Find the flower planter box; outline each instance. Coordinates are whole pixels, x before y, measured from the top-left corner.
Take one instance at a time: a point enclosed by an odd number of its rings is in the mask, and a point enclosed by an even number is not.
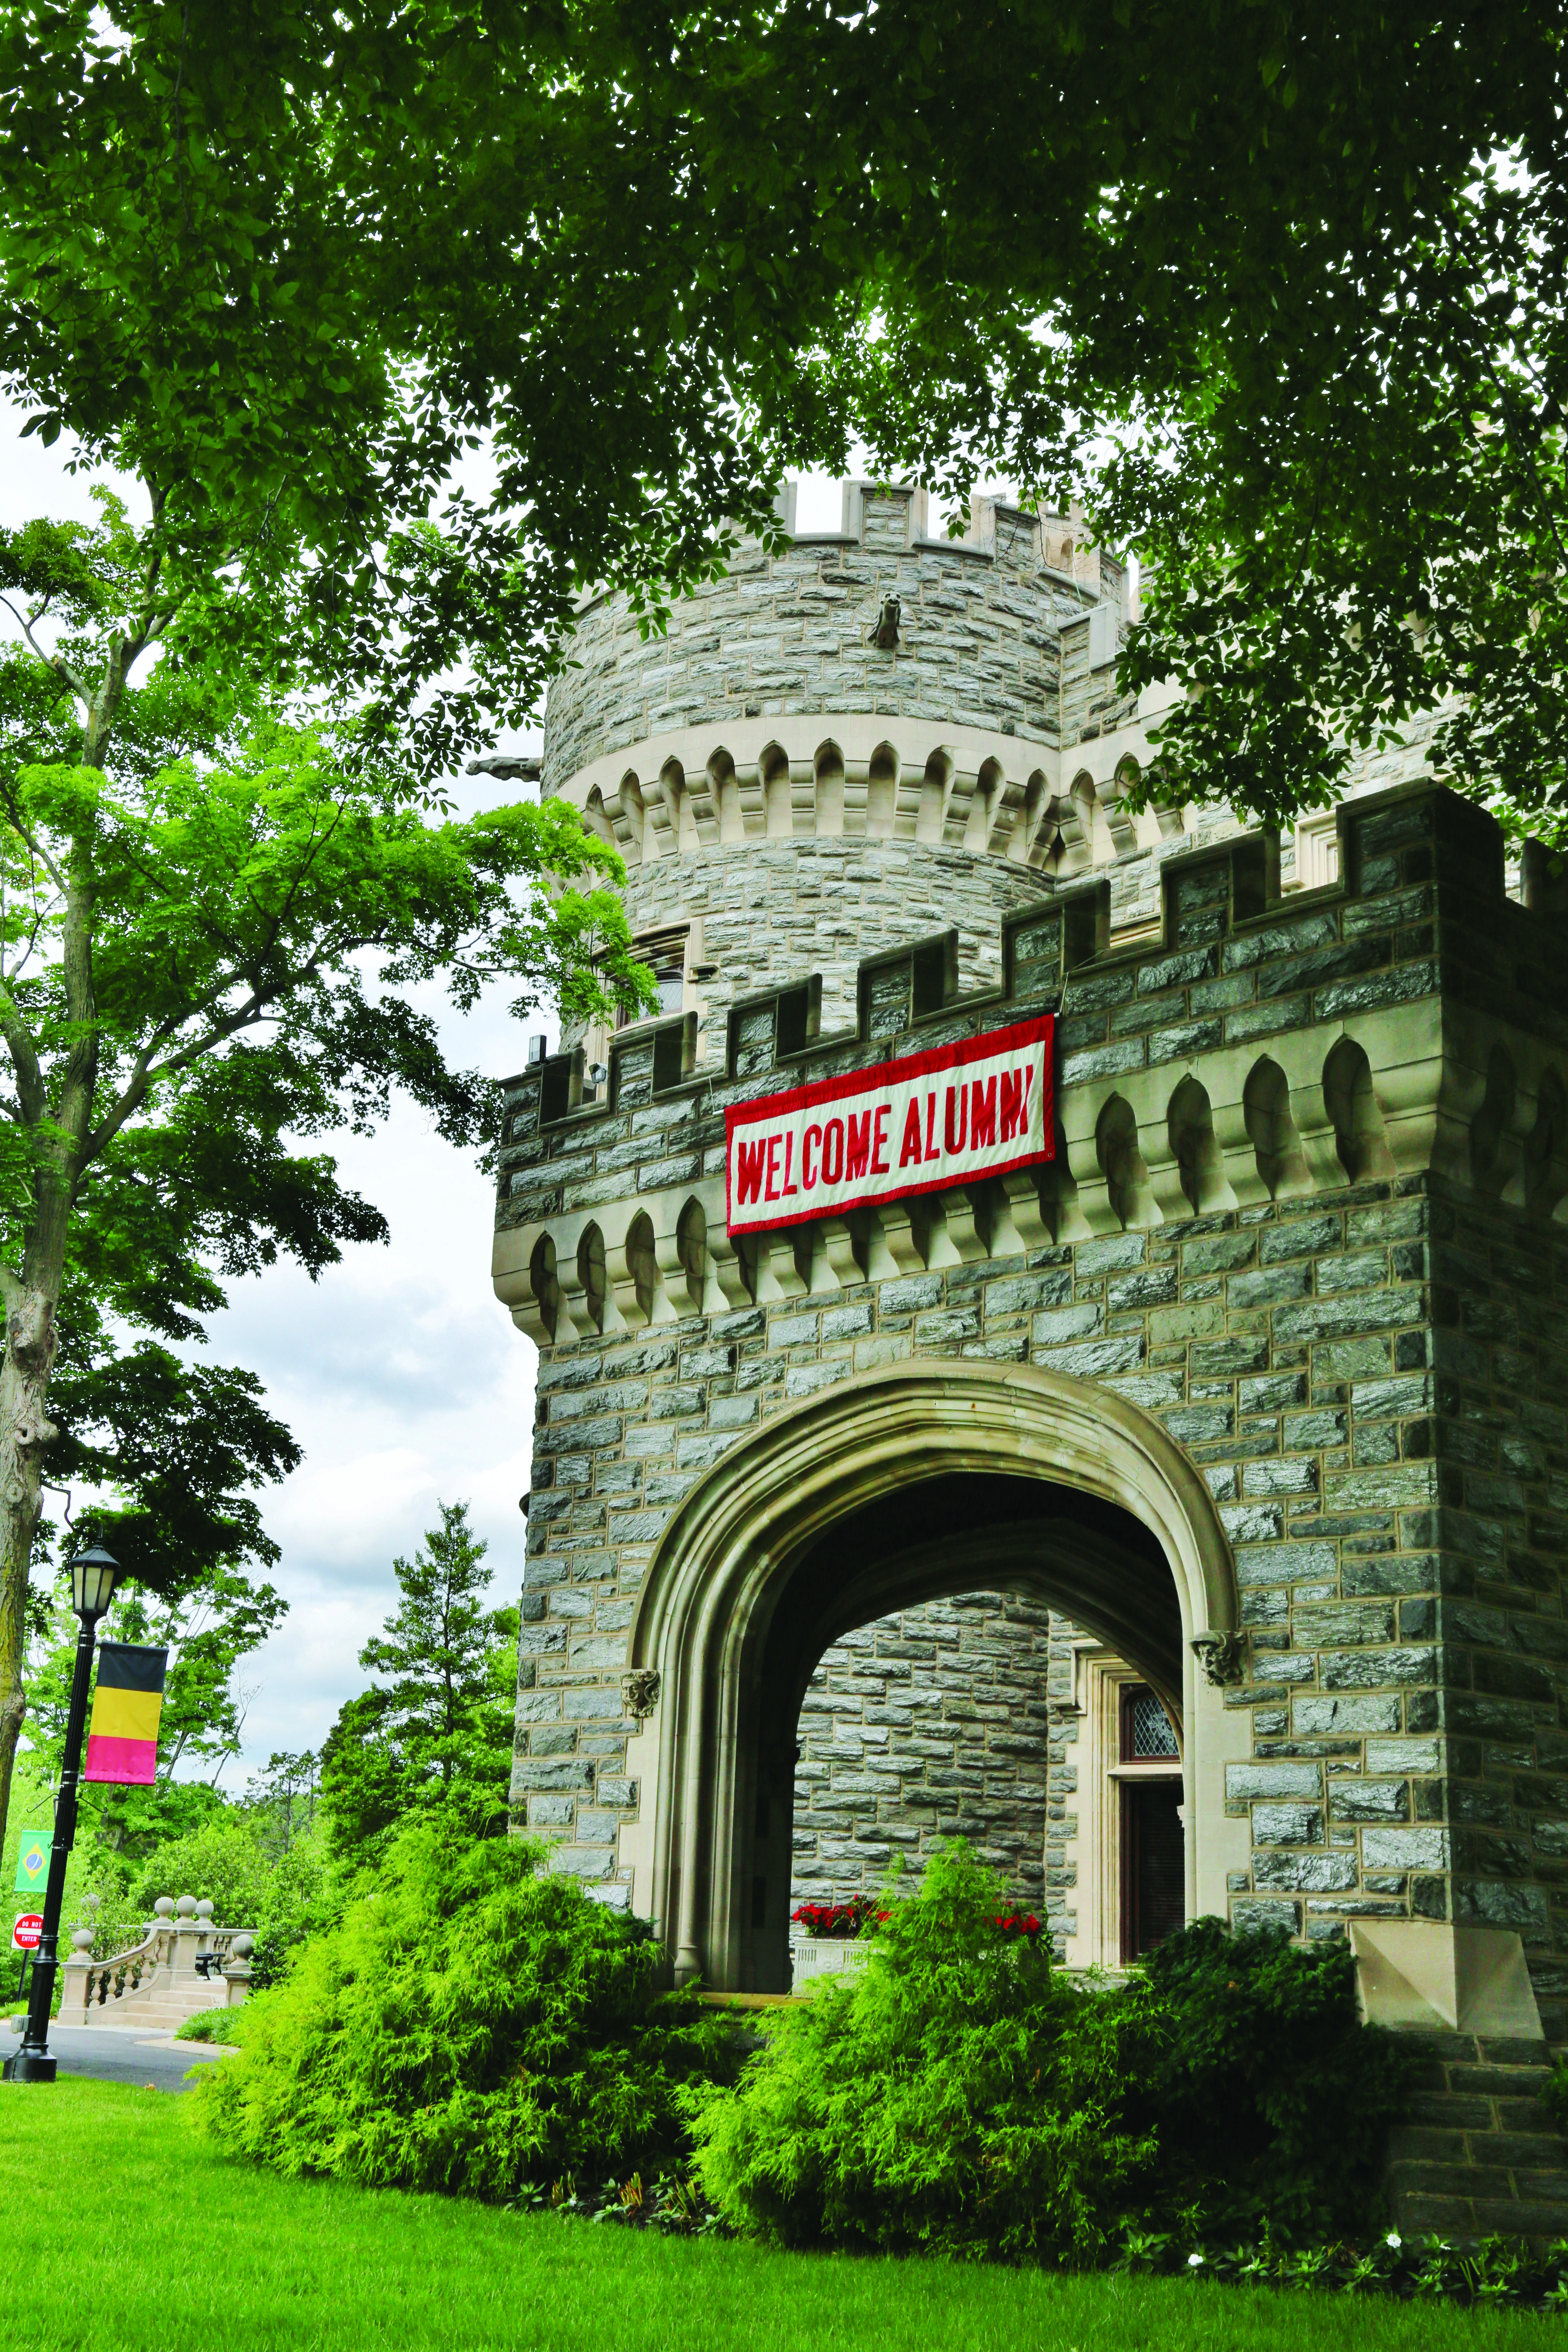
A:
[[[866,1965],[871,1948],[870,1939],[792,1937],[790,1942],[792,1989],[796,1993],[810,1991],[822,1978]]]

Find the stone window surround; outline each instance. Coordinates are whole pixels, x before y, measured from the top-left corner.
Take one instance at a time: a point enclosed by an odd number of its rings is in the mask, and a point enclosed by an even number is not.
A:
[[[1089,1633],[1073,1638],[1074,1710],[1067,1719],[1074,1727],[1077,1761],[1076,1824],[1065,1840],[1066,1867],[1077,1893],[1077,1922],[1066,1943],[1069,1967],[1115,1969],[1122,1966],[1122,1811],[1119,1794],[1123,1782],[1183,1779],[1180,1760],[1122,1763],[1120,1751],[1120,1716],[1124,1691],[1145,1682],[1145,1675]],[[1185,1832],[1188,1813],[1184,1802],[1178,1810]]]
[[[635,932],[629,945],[635,959],[656,969],[673,970],[678,947],[682,981],[680,1013],[697,1010],[700,1020],[700,999],[696,992],[695,975],[704,968],[703,926],[700,915],[670,919]],[[607,1068],[612,1039],[621,1042],[636,1036],[646,1024],[669,1017],[663,1005],[656,1012],[638,1015],[635,1020],[595,1021],[586,1024],[577,1038],[584,1067],[584,1101],[589,1105],[598,1099],[598,1089],[585,1075],[595,1067]]]

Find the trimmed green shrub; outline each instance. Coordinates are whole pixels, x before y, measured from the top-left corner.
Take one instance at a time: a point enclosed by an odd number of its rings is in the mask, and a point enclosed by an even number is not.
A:
[[[266,1996],[253,1995],[248,2000],[235,2007],[214,2008],[196,2012],[176,2029],[174,2038],[193,2042],[226,2044],[238,2048],[247,2043],[265,2024],[265,2011],[259,2005]]]
[[[1102,2259],[1131,2226],[1235,2229],[1265,2220],[1279,2232],[1366,2228],[1383,2136],[1399,2104],[1398,2060],[1390,2038],[1356,2025],[1349,1955],[1341,1946],[1300,1950],[1276,1937],[1236,1938],[1216,1920],[1187,1929],[1125,1984],[1068,1978],[1031,1940],[1008,1932],[999,1885],[955,1842],[932,1859],[917,1898],[892,1900],[865,1969],[823,1983],[809,2002],[779,2015],[737,2085],[689,2093],[703,2188],[730,2225],[783,2245],[827,2243],[1085,2263]]]
[[[676,2156],[681,2136],[677,2091],[696,2069],[720,2074],[731,2025],[689,1995],[657,1991],[658,1957],[644,1927],[592,1900],[574,1880],[545,1871],[546,1849],[504,1839],[463,1847],[435,1823],[415,1822],[397,1838],[368,1891],[351,1901],[339,1926],[304,1945],[287,1979],[255,2003],[243,2052],[203,2074],[193,2093],[197,2121],[223,2145],[292,2174],[334,2174],[363,2181],[509,2199],[526,2184],[585,2170],[658,2168]]]
[[[982,2255],[1089,2257],[1100,2249],[1141,2189],[1156,2150],[1135,2092],[1163,2061],[1169,2021],[1145,1984],[1115,1998],[1086,1992],[1056,1969],[1034,1939],[1005,1935],[996,1921],[1005,1908],[998,1884],[955,1842],[930,1861],[918,1898],[888,1902],[866,1968],[822,1983],[810,2000],[782,2013],[734,2091],[713,2087],[689,2096],[705,2192],[731,2225],[784,2246],[827,2242]]]
[[[1395,2036],[1357,2021],[1353,1955],[1342,1938],[1301,1948],[1282,1933],[1233,1936],[1217,1917],[1199,1919],[1156,1950],[1144,1964],[1151,1991],[1172,2025],[1150,2086],[1149,2114],[1159,2145],[1164,2210],[1196,2209],[1207,2231],[1246,2231],[1267,2220],[1276,2233],[1298,2239],[1365,2234],[1387,2130],[1403,2110],[1407,2059]]]

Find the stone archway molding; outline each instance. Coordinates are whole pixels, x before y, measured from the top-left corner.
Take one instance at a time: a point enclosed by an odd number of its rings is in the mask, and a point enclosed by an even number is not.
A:
[[[1223,1759],[1249,1753],[1241,1710],[1229,1710],[1194,1651],[1233,1658],[1240,1617],[1234,1562],[1218,1511],[1200,1474],[1156,1420],[1115,1392],[1048,1370],[947,1359],[918,1360],[844,1381],[773,1417],[711,1465],[672,1517],[654,1549],[628,1633],[626,1667],[646,1693],[655,1674],[657,1698],[637,1748],[643,1786],[638,1824],[623,1843],[635,1872],[634,1906],[651,1917],[682,1981],[700,1974],[720,1988],[742,1988],[746,1968],[742,1901],[758,1653],[795,1565],[834,1520],[908,1482],[956,1471],[1044,1479],[1122,1507],[1154,1537],[1170,1568],[1182,1621],[1189,1909],[1226,1909],[1225,1860],[1247,1855],[1247,1824],[1225,1822]]]

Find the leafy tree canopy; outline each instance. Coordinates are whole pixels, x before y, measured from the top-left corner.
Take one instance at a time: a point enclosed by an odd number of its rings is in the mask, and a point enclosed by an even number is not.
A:
[[[244,1662],[280,1623],[289,1605],[276,1589],[215,1565],[173,1597],[160,1598],[134,1586],[121,1588],[101,1626],[101,1638],[166,1647],[169,1655],[159,1734],[157,1780],[152,1787],[87,1786],[82,1790],[85,1819],[110,1847],[132,1856],[147,1854],[162,1841],[179,1836],[212,1811],[192,1781],[215,1787],[226,1763],[237,1752],[249,1692],[239,1678]],[[27,1677],[32,1745],[52,1780],[58,1777],[78,1633],[63,1572],[37,1629]]]
[[[226,583],[212,626],[264,633],[281,654],[359,691],[434,775],[490,713],[519,716],[555,653],[578,581],[622,580],[651,602],[694,581],[722,550],[725,513],[762,525],[783,463],[841,464],[854,439],[963,498],[980,469],[1089,501],[1090,526],[1147,551],[1155,583],[1127,680],[1173,675],[1189,688],[1163,740],[1163,793],[1220,793],[1268,816],[1331,789],[1348,745],[1450,705],[1436,749],[1458,780],[1551,834],[1563,783],[1563,52],[1555,16],[1515,1],[1446,13],[1416,0],[1145,0],[1108,10],[1034,0],[959,11],[925,0],[654,9],[619,0],[461,0],[412,16],[380,0],[237,7],[227,0],[18,7],[0,42],[0,364],[47,434],[68,428],[144,478],[171,577]],[[487,436],[497,458],[496,499],[437,499],[454,458]]]
[[[0,1286],[7,1318],[0,1384],[0,1454],[17,1465],[0,1484],[0,1807],[20,1708],[21,1624],[44,1451],[60,1474],[106,1480],[117,1493],[93,1520],[129,1571],[164,1591],[221,1565],[270,1556],[247,1489],[293,1466],[298,1453],[243,1373],[198,1371],[153,1341],[124,1346],[125,1325],[170,1342],[197,1338],[230,1277],[291,1255],[314,1276],[349,1242],[384,1237],[380,1213],[342,1185],[317,1139],[345,1123],[369,1132],[401,1091],[456,1145],[494,1139],[496,1086],[447,1066],[432,1021],[411,1006],[405,990],[439,975],[460,1007],[498,979],[578,1011],[640,1002],[651,984],[629,956],[626,919],[610,887],[620,865],[558,803],[510,805],[462,820],[431,808],[358,719],[307,725],[271,679],[200,634],[213,600],[163,606],[154,539],[106,494],[101,526],[0,533],[0,588],[25,635],[0,654]],[[56,1355],[63,1342],[65,1425],[48,1419]],[[163,652],[142,685],[131,673],[155,644]]]
[[[0,375],[47,441],[63,433],[140,487],[86,535],[39,524],[0,547],[0,582],[28,646],[7,657],[4,1036],[16,1092],[0,1184],[20,1254],[0,1383],[0,1806],[20,1699],[13,1679],[58,1309],[89,1193],[100,1263],[129,1284],[142,1229],[163,1234],[162,1312],[190,1314],[193,1265],[211,1278],[284,1247],[316,1264],[375,1216],[338,1189],[325,1159],[281,1148],[405,1086],[452,1133],[483,1125],[483,1105],[407,1013],[357,982],[526,957],[534,977],[564,981],[609,949],[597,987],[633,1002],[639,985],[564,815],[425,824],[401,786],[435,793],[460,753],[531,711],[584,584],[628,584],[649,616],[724,558],[728,516],[763,530],[785,463],[841,464],[856,438],[960,499],[983,469],[1088,505],[1089,526],[1149,554],[1149,614],[1123,655],[1123,682],[1182,684],[1150,789],[1277,816],[1332,789],[1351,746],[1437,713],[1436,752],[1458,780],[1548,838],[1563,822],[1563,112],[1561,25],[1519,1],[1444,15],[1415,0],[1221,0],[939,8],[930,0],[665,10],[619,0],[457,0],[411,14],[379,0],[24,0],[0,25]],[[529,933],[508,887],[550,870],[569,886]],[[453,466],[485,445],[495,495],[450,490]],[[353,730],[299,727],[323,708],[354,712]]]
[[[384,1679],[346,1703],[323,1744],[321,1790],[336,1847],[342,1855],[367,1861],[378,1854],[391,1828],[422,1811],[443,1810],[456,1835],[505,1828],[510,1772],[518,1610],[486,1606],[492,1573],[483,1563],[487,1548],[469,1529],[467,1504],[440,1505],[441,1520],[412,1559],[394,1561],[402,1601],[383,1631],[360,1651],[360,1664]]]

